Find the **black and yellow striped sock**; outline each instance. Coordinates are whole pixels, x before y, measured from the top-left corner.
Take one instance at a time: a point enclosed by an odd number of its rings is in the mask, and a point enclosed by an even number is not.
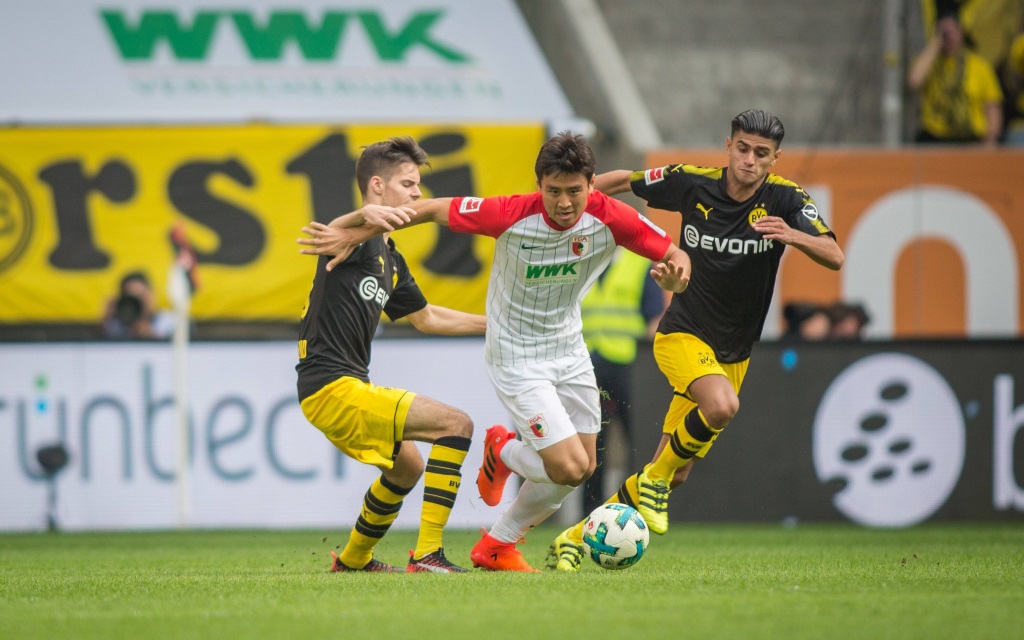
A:
[[[446,436],[434,442],[427,461],[424,479],[424,495],[419,534],[413,558],[418,559],[441,548],[443,529],[451,514],[461,482],[461,467],[470,447],[470,439],[458,436]]]
[[[363,568],[372,558],[372,549],[386,533],[397,517],[404,498],[412,488],[403,488],[388,481],[384,476],[380,476],[371,486],[365,494],[361,511],[348,542],[339,557],[342,563],[351,568]]]
[[[639,501],[638,482],[638,474],[634,473],[625,479],[615,496],[607,501],[621,503],[636,508]]]
[[[626,478],[616,494],[607,499],[604,504],[615,503],[625,504],[636,508],[638,501],[638,491],[637,480],[638,474],[635,473]],[[585,514],[584,518],[568,531],[568,537],[576,543],[582,543],[583,530],[586,518],[590,514]]]
[[[686,464],[692,457],[712,440],[721,430],[710,427],[698,408],[694,408],[684,417],[683,424],[670,435],[668,444],[657,458],[647,469],[647,476],[652,480],[663,480],[670,483],[676,470]]]

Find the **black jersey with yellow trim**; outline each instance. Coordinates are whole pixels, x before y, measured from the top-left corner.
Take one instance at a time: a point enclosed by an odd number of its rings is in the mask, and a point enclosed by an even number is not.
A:
[[[299,333],[298,393],[300,401],[342,376],[351,376],[367,382],[372,340],[379,324],[382,310],[393,321],[426,307],[427,302],[409,270],[404,258],[390,238],[376,237],[363,243],[342,263],[327,272],[326,264],[330,258],[324,255],[319,258],[310,294],[303,312]]]
[[[660,333],[680,332],[695,335],[713,348],[720,362],[735,363],[748,358],[754,341],[759,340],[773,294],[777,273],[785,245],[765,238],[752,227],[763,216],[776,216],[784,219],[790,227],[812,235],[835,235],[823,221],[812,198],[798,184],[770,173],[753,196],[743,202],[734,201],[726,192],[726,168],[707,168],[683,163],[630,173],[632,191],[654,208],[679,212],[682,217],[679,245],[691,258],[692,277],[687,290],[675,295],[659,326]]]

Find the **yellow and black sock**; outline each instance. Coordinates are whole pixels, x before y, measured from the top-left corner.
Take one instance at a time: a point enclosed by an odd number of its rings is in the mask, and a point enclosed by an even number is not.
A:
[[[626,478],[617,493],[606,500],[604,504],[615,503],[620,503],[636,508],[639,499],[637,483],[638,474],[635,473]],[[587,518],[582,519],[568,531],[568,537],[576,543],[582,543],[583,528]]]
[[[608,503],[613,502],[623,503],[636,509],[639,501],[638,480],[638,474],[634,473],[625,479],[615,496],[607,501]]]
[[[686,464],[691,458],[711,441],[721,430],[710,427],[698,408],[693,408],[685,417],[682,425],[670,434],[668,445],[662,450],[657,459],[647,468],[647,476],[652,480],[663,480],[670,483],[676,470]]]
[[[380,476],[371,486],[365,494],[361,511],[348,542],[339,557],[342,563],[351,568],[363,568],[372,558],[372,549],[386,533],[397,517],[404,498],[412,489],[400,487]]]
[[[441,547],[443,530],[451,514],[461,482],[461,467],[468,453],[471,439],[458,436],[446,436],[434,442],[427,461],[424,479],[424,495],[419,534],[413,558],[417,560]]]

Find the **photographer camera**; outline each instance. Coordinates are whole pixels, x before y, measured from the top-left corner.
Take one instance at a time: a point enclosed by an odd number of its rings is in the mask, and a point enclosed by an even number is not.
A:
[[[102,324],[103,337],[115,340],[157,339],[168,339],[174,330],[174,316],[170,312],[156,310],[155,294],[145,273],[139,271],[126,274],[121,280],[118,296],[108,303]]]

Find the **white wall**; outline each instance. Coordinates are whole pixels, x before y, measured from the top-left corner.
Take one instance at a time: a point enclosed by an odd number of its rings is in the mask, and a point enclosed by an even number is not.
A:
[[[40,447],[62,440],[72,456],[68,467],[57,477],[58,523],[63,529],[172,528],[178,525],[175,471],[177,458],[175,413],[172,402],[173,361],[170,344],[0,344],[0,530],[38,530],[46,527],[47,484],[40,479],[35,454]],[[342,455],[300,413],[295,390],[296,347],[293,342],[196,344],[191,347],[188,363],[193,449],[189,523],[197,527],[265,527],[350,526],[355,520],[363,494],[379,472]],[[483,364],[483,339],[379,340],[373,346],[372,379],[379,384],[409,389],[468,411],[477,428],[470,454],[463,467],[463,485],[451,519],[452,527],[490,526],[502,510],[485,506],[476,492],[475,478],[482,459],[483,429],[509,419],[492,391]],[[421,485],[408,497],[395,527],[416,528],[422,500]]]

